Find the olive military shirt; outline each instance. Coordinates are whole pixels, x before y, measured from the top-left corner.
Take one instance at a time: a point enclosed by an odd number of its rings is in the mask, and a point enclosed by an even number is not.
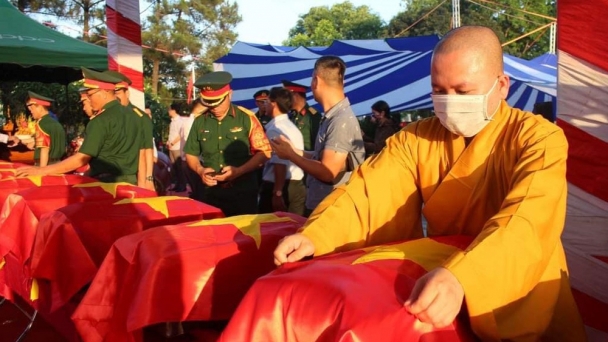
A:
[[[220,121],[212,114],[206,113],[195,118],[184,149],[184,153],[198,157],[202,156],[204,167],[211,168],[219,173],[224,166],[233,166],[238,167],[246,163],[254,154],[261,152],[270,158],[271,150],[269,142],[260,123],[253,112],[239,106],[231,105],[226,116]],[[234,186],[240,186],[244,188],[251,186],[256,186],[255,181],[234,182]]]
[[[144,111],[130,103],[127,107],[128,107],[140,117],[143,122],[142,125],[142,149],[153,149],[153,124],[151,119]]]
[[[39,161],[40,157],[40,148],[49,148],[49,161],[57,161],[65,155],[66,151],[66,134],[62,125],[48,114],[43,116],[36,122],[35,135],[35,143],[34,160]]]
[[[85,133],[85,138],[79,152],[88,155],[92,158],[89,163],[90,167],[90,175],[94,176],[107,173],[115,176],[126,175],[135,175],[138,169],[139,153],[141,145],[141,129],[135,129],[134,125],[140,127],[141,119],[131,110],[121,105],[118,101],[114,100],[106,104],[88,124]]]
[[[292,116],[291,118],[294,123],[302,133],[304,140],[304,149],[307,151],[313,151],[322,116],[317,110],[307,104],[299,112],[295,111],[292,112]]]

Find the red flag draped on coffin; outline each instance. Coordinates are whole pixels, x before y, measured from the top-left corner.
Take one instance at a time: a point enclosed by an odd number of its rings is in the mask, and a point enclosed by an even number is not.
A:
[[[96,179],[84,176],[66,174],[66,175],[29,176],[27,177],[13,178],[15,177],[0,179],[0,203],[3,203],[9,195],[24,189],[36,187],[56,185],[68,185],[98,182]]]
[[[124,199],[117,201],[105,201],[73,204],[43,215],[37,229],[31,261],[32,276],[37,279],[41,290],[40,301],[49,302],[51,312],[62,306],[84,286],[92,280],[99,266],[115,241],[121,237],[159,226],[214,218],[224,216],[219,209],[187,198],[166,196],[153,198]]]
[[[84,184],[48,186],[29,188],[8,196],[0,214],[0,258],[4,258],[6,263],[2,271],[12,273],[6,276],[8,287],[24,298],[29,300],[28,280],[32,276],[27,262],[30,258],[39,218],[45,213],[53,211],[70,204],[128,198],[148,198],[157,196],[156,192],[125,183],[107,183],[96,182]],[[4,297],[11,298],[5,289]]]
[[[297,231],[305,223],[305,218],[287,213],[238,216],[179,226],[169,226],[146,231],[122,238],[114,244],[72,318],[84,341],[128,341],[141,340],[141,327],[162,322],[197,320],[227,320],[255,279],[275,269],[273,262],[273,252],[280,239]]]
[[[439,341],[443,342],[476,340],[465,322],[458,320],[447,328],[435,329],[429,324],[421,323],[403,307],[417,279],[430,270],[440,265],[457,250],[466,248],[471,241],[470,237],[453,236],[414,240],[398,244],[367,248],[328,256],[305,262],[287,264],[268,275],[258,279],[244,298],[221,336],[220,341],[377,341]]]

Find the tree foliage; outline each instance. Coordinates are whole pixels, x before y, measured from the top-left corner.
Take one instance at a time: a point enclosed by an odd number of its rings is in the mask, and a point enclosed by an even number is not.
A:
[[[154,2],[153,13],[148,17],[143,29],[142,38],[144,44],[150,47],[144,50],[145,69],[150,72],[149,80],[153,94],[159,94],[159,84],[163,84],[167,89],[183,83],[187,75],[186,66],[187,60],[182,56],[193,56],[204,64],[210,65],[216,59],[227,53],[229,47],[235,42],[237,37],[233,30],[241,20],[236,3],[231,3],[226,0],[204,0],[200,1],[172,0],[149,0]]]
[[[461,25],[480,25],[487,26],[493,29],[503,43],[508,42],[551,22],[551,20],[517,11],[522,10],[550,17],[555,17],[555,0],[497,0],[498,5],[475,1],[461,0]],[[452,28],[452,16],[451,1],[447,1],[433,12],[414,25],[420,19],[443,1],[441,0],[404,0],[406,10],[396,15],[388,24],[387,32],[389,36],[415,36],[435,34],[444,35]],[[504,47],[505,52],[520,57],[530,59],[548,52],[549,48],[549,28],[509,44]]]
[[[384,35],[384,23],[381,19],[378,14],[372,13],[368,6],[354,6],[349,0],[342,3],[336,4],[331,7],[326,6],[312,7],[308,13],[301,15],[295,27],[290,30],[289,37],[283,44],[287,46],[326,46],[336,39],[376,39]]]

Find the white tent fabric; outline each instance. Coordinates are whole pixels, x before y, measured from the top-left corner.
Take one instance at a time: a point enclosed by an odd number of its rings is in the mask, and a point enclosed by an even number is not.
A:
[[[234,103],[249,108],[254,108],[253,94],[259,90],[281,85],[281,80],[288,80],[309,86],[315,60],[324,55],[338,55],[348,64],[345,79],[345,89],[355,113],[361,115],[370,113],[372,104],[381,99],[387,101],[395,111],[433,108],[430,96],[430,62],[433,48],[439,39],[436,35],[410,38],[396,38],[381,40],[336,40],[329,47],[309,48],[302,47],[296,48],[254,44],[237,42],[228,54],[215,62],[215,70],[229,71],[235,77],[232,83]],[[511,56],[504,55],[505,70],[511,77],[511,89],[508,101],[511,105],[522,109],[531,110],[536,102],[552,101],[555,97],[556,70],[537,62],[528,61]],[[310,105],[316,104],[309,90],[307,97]]]

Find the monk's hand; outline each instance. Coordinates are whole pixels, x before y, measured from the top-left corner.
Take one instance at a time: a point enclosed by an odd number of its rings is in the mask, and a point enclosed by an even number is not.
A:
[[[406,309],[412,314],[416,316],[421,322],[431,324],[436,328],[441,328],[446,327],[452,323],[460,311],[463,302],[464,292],[462,286],[454,275],[448,270],[440,266],[417,280],[410,296],[404,304]]]
[[[33,176],[38,175],[42,175],[42,173],[39,167],[21,167],[23,168],[18,168],[16,171],[16,176],[19,177]]]
[[[238,167],[228,166],[226,166],[222,168],[221,173],[218,174],[213,178],[217,181],[224,182],[233,180],[241,175]]]
[[[274,263],[278,266],[288,262],[295,262],[314,254],[315,248],[311,240],[307,237],[301,234],[296,234],[285,237],[281,240],[274,252]]]
[[[215,170],[212,168],[204,168],[198,173],[201,177],[202,182],[206,185],[210,187],[217,185],[217,181],[215,179]]]
[[[276,137],[270,140],[270,142],[273,152],[281,159],[291,160],[297,153],[290,140],[281,134],[279,137]]]

